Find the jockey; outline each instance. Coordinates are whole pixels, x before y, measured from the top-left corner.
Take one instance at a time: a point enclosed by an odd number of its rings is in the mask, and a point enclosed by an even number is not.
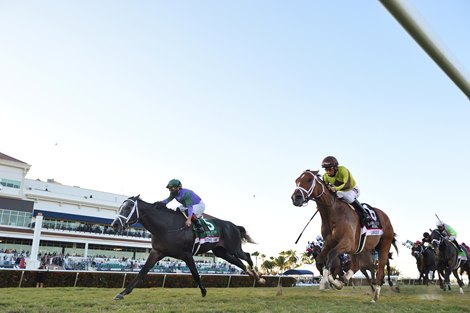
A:
[[[324,245],[324,241],[321,235],[317,235],[316,240],[317,241],[316,244],[319,248],[320,246],[320,249],[323,249]]]
[[[360,219],[361,226],[363,226],[370,218],[360,203],[357,199],[360,194],[360,192],[352,175],[346,167],[340,166],[336,158],[332,156],[327,156],[322,162],[322,166],[326,172],[323,176],[323,180],[327,183],[329,190],[336,193],[337,197],[352,205],[358,214]]]
[[[162,201],[165,205],[175,199],[182,205],[177,208],[182,212],[187,211],[187,219],[184,224],[189,228],[193,222],[196,227],[196,231],[201,235],[204,231],[199,219],[202,215],[205,209],[205,205],[201,198],[191,190],[182,188],[182,183],[177,179],[173,179],[169,181],[166,187],[171,192],[168,198]]]
[[[465,253],[462,249],[458,243],[456,239],[457,233],[450,225],[444,223],[440,220],[439,219],[436,223],[437,228],[440,234],[446,239],[447,239],[455,244],[454,245],[458,248],[458,255],[462,257],[465,257]]]

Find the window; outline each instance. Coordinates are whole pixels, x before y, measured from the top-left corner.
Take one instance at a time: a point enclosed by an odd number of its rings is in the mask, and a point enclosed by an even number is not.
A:
[[[2,178],[0,178],[0,185],[11,188],[20,189],[21,182],[19,181]]]
[[[0,210],[0,224],[5,225],[17,226],[26,227],[31,223],[32,214],[29,212],[24,212],[1,209]]]

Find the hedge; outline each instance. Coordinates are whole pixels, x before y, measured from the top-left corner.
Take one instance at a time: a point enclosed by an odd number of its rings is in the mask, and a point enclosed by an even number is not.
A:
[[[44,285],[47,287],[87,287],[110,288],[122,288],[128,285],[138,274],[134,272],[73,271],[44,271]],[[295,285],[296,279],[289,276],[262,276],[267,281],[264,285],[254,282],[253,278],[247,275],[201,274],[201,281],[205,287],[231,288],[244,287],[277,287],[279,283],[284,287],[291,287]],[[196,286],[191,274],[157,273],[150,273],[146,275],[143,285],[138,287],[145,288],[157,287],[172,288],[190,288]],[[0,271],[0,288],[23,287],[36,287],[36,276],[38,271],[34,270],[14,270],[6,269]]]

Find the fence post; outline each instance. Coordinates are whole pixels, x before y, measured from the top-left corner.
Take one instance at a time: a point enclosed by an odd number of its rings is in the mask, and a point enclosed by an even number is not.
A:
[[[164,277],[162,284],[162,288],[164,288],[166,280],[167,274],[165,274]]]
[[[232,275],[229,275],[228,284],[227,283],[227,288],[231,287],[230,286]]]
[[[125,286],[125,283],[127,275],[127,274],[126,272],[123,279],[122,288],[126,287]]]
[[[74,287],[76,287],[79,275],[79,271],[77,271],[75,280],[74,285]]]
[[[18,287],[21,288],[23,278],[24,274],[24,269],[21,274],[19,285]]]

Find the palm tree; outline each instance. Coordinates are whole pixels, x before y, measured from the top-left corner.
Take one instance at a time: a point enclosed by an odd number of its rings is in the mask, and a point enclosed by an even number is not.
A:
[[[262,262],[261,267],[263,269],[264,269],[266,274],[272,274],[272,271],[275,265],[273,261],[270,260],[266,260]]]
[[[257,266],[257,262],[258,256],[261,254],[257,251],[254,252],[250,255],[255,257],[255,270],[258,270]]]
[[[301,255],[301,260],[300,260],[302,264],[312,264],[314,263],[314,259],[311,257],[307,255],[307,252],[303,252]]]
[[[286,257],[282,254],[275,258],[274,263],[275,265],[278,269],[278,273],[283,272],[283,271],[287,266],[286,261]]]

